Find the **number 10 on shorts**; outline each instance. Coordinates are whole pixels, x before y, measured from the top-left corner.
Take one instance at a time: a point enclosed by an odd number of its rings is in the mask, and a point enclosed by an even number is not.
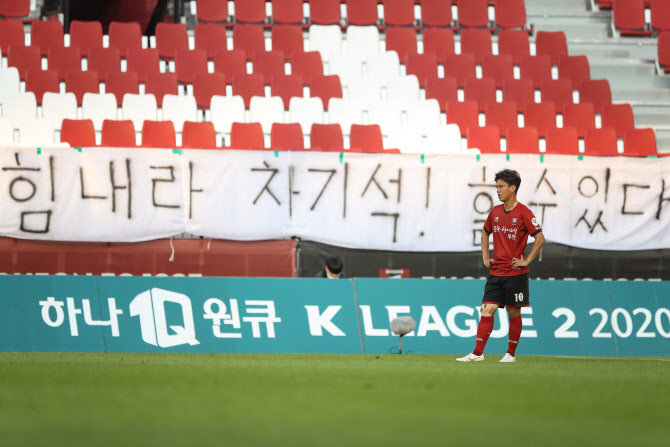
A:
[[[523,302],[524,298],[524,296],[522,292],[520,293],[515,293],[514,295],[515,299],[515,303],[522,302]]]

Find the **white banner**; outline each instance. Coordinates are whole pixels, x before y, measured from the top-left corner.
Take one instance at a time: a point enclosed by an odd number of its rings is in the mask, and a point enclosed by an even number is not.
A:
[[[0,234],[19,238],[48,240],[129,242],[161,238],[186,232],[210,238],[257,240],[296,237],[345,247],[405,251],[478,251],[481,228],[492,206],[498,204],[493,175],[504,167],[518,170],[523,180],[517,197],[538,216],[548,241],[590,249],[627,250],[670,248],[670,158],[589,157],[520,155],[418,155],[208,150],[170,150],[87,148],[82,149],[0,150]]]

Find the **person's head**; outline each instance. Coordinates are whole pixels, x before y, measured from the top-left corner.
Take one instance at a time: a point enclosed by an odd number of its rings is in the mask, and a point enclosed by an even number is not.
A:
[[[495,179],[498,197],[502,202],[505,202],[516,195],[520,186],[521,180],[519,173],[516,170],[506,169],[496,173]]]
[[[330,257],[326,259],[326,263],[325,267],[326,273],[329,278],[339,278],[340,275],[343,269],[343,264],[341,260],[335,257]]]

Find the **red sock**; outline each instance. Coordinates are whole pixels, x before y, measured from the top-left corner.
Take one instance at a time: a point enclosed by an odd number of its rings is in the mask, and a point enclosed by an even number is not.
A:
[[[478,355],[482,355],[486,344],[489,337],[493,329],[494,323],[494,316],[486,316],[482,315],[478,326],[476,340],[476,345],[473,354]]]
[[[517,316],[519,317],[509,318],[509,335],[508,348],[507,353],[515,357],[515,351],[518,345],[518,344],[522,330],[522,316]]]

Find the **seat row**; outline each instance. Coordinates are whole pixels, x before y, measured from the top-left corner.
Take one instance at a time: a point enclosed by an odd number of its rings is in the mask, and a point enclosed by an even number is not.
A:
[[[418,2],[414,0],[306,0],[235,0],[232,4],[219,0],[197,0],[195,4],[197,20],[204,22],[219,22],[231,25],[235,23],[275,23],[301,25],[315,24],[326,25],[370,25],[458,27],[468,28],[472,27],[489,29],[522,27],[526,26],[525,0],[501,0],[493,3],[488,0],[422,0]],[[452,14],[452,4],[456,6],[456,14]],[[494,6],[489,8],[489,2]]]
[[[621,36],[649,36],[662,31],[670,31],[670,0],[617,0],[612,3],[613,9],[613,24],[615,28]],[[647,19],[646,9],[650,9],[649,19]]]

